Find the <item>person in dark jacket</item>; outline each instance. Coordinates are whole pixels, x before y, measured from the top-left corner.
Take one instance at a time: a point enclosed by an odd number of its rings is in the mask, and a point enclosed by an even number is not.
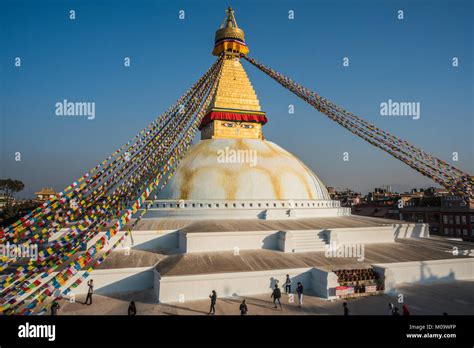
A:
[[[90,279],[87,284],[88,286],[88,291],[86,299],[85,304],[92,304],[92,300],[93,288],[93,281],[94,280]],[[89,301],[90,299],[90,303],[88,303]]]
[[[241,315],[246,315],[248,311],[248,310],[245,299],[244,299],[240,305],[240,307],[239,307]]]
[[[303,300],[303,287],[301,283],[302,282],[298,282],[296,291],[298,296],[299,306],[301,308]]]
[[[214,316],[216,309],[215,311],[215,307],[217,299],[217,295],[215,290],[212,290],[211,296],[210,294],[209,297],[211,299],[210,310],[208,314],[213,314]]]
[[[280,299],[281,297],[281,293],[280,289],[279,289],[277,284],[275,284],[274,289],[272,293],[271,297],[273,297],[274,308],[278,308],[277,305],[277,301],[279,305],[281,310],[282,310],[282,307]]]
[[[409,316],[410,314],[410,313],[406,304],[405,303],[402,307],[402,312],[403,316]]]
[[[131,301],[129,306],[128,309],[128,315],[130,316],[134,316],[138,313],[137,312],[136,306],[134,301]]]
[[[284,282],[285,287],[285,292],[288,294],[292,293],[291,292],[291,280],[289,275],[287,273],[285,283]]]
[[[51,314],[52,316],[56,316],[58,311],[60,308],[60,306],[56,300],[54,300],[51,307]]]
[[[347,302],[344,302],[343,305],[344,312],[344,316],[348,316],[350,313],[350,311],[348,307],[347,306]]]

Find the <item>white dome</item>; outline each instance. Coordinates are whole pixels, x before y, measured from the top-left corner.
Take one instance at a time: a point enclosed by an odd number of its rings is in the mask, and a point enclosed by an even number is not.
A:
[[[258,139],[207,139],[193,145],[179,165],[170,183],[170,192],[169,199],[184,200],[288,200],[292,199],[325,200],[331,199],[325,186],[312,171],[293,155],[272,142]]]

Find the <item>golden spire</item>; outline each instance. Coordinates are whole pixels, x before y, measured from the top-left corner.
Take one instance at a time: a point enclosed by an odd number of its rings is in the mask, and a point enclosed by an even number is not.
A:
[[[263,139],[262,127],[267,121],[265,112],[261,111],[259,101],[251,83],[240,61],[240,56],[249,52],[245,42],[244,32],[237,25],[233,10],[230,6],[226,12],[226,16],[220,28],[216,32],[215,45],[213,54],[218,56],[223,53],[225,55],[217,88],[206,114],[202,120],[200,127],[201,133],[201,139],[234,138]]]
[[[234,55],[247,54],[249,50],[245,43],[244,31],[238,27],[234,14],[234,10],[230,7],[226,10],[226,17],[222,23],[220,27],[216,32],[215,37],[215,45],[212,54],[218,56],[223,52],[227,55]]]

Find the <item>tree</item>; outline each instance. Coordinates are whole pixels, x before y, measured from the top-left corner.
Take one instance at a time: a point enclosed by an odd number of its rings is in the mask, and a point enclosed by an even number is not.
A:
[[[23,182],[19,180],[5,179],[0,179],[0,192],[1,192],[5,195],[6,199],[6,208],[8,209],[14,196],[14,194],[23,190],[25,186]]]

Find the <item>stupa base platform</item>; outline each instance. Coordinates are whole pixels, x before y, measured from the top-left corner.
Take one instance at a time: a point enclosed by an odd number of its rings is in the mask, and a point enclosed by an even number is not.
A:
[[[228,297],[270,293],[270,287],[278,281],[281,286],[287,274],[292,277],[294,285],[300,280],[307,290],[322,298],[330,299],[335,297],[335,288],[338,284],[336,275],[331,271],[341,269],[358,269],[371,267],[379,274],[385,277],[385,292],[391,292],[403,284],[422,284],[434,282],[451,282],[461,280],[474,280],[474,257],[474,244],[443,240],[435,238],[424,238],[420,239],[398,239],[393,243],[370,244],[365,247],[364,259],[341,257],[328,257],[325,252],[290,253],[268,250],[243,250],[237,255],[231,251],[179,254],[166,255],[157,253],[159,260],[156,265],[151,266],[152,258],[151,253],[132,249],[127,256],[126,251],[117,251],[98,269],[91,273],[98,294],[103,294],[154,289],[157,301],[164,303],[207,299],[211,289],[216,290],[220,297]],[[76,295],[86,292],[87,288],[84,284],[75,289]],[[452,255],[453,245],[458,248],[460,254]],[[142,260],[148,260],[148,264],[144,265]]]

